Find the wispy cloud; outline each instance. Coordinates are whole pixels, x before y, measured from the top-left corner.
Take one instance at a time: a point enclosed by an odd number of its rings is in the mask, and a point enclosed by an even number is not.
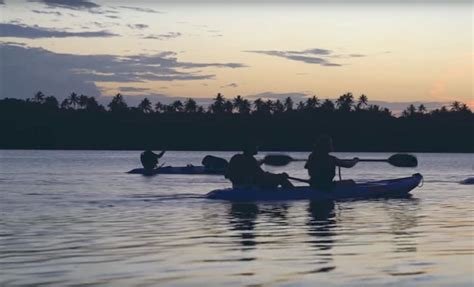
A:
[[[300,51],[290,51],[268,50],[249,50],[244,52],[247,52],[261,54],[283,58],[290,60],[307,63],[308,64],[317,64],[323,66],[343,66],[340,64],[331,62],[329,59],[331,55],[332,51],[324,49],[320,49],[316,48],[317,49],[311,49]]]
[[[233,88],[237,88],[238,86],[238,84],[236,83],[232,83],[225,85],[221,86],[221,88],[226,88],[228,87]]]
[[[59,30],[37,26],[28,26],[21,24],[4,23],[0,23],[0,37],[5,37],[26,38],[30,39],[45,38],[50,38],[57,37],[55,38],[76,37],[109,37],[116,36],[118,35],[107,31],[98,31],[76,32],[71,32]]]
[[[91,9],[100,7],[101,6],[93,2],[85,0],[30,0],[30,2],[38,2],[43,3],[50,7],[55,7],[71,9],[77,10],[82,9]]]
[[[140,30],[148,28],[149,26],[145,24],[128,24],[127,26],[132,29],[136,29]]]
[[[124,86],[126,87],[119,87],[119,90],[122,92],[142,92],[150,90],[147,88],[132,87]]]
[[[2,71],[2,85],[0,91],[0,97],[16,97],[21,98],[30,97],[32,93],[38,90],[61,97],[73,90],[80,91],[92,95],[100,95],[99,82],[131,83],[161,81],[185,81],[213,79],[216,75],[198,70],[212,67],[223,68],[232,68],[245,67],[238,63],[214,63],[182,62],[177,59],[175,53],[168,51],[151,55],[118,56],[114,55],[81,55],[56,53],[40,48],[33,48],[22,45],[8,44],[0,44],[0,48],[2,52],[2,61],[0,61],[0,71]]]
[[[183,35],[179,32],[167,32],[169,33],[159,34],[153,34],[141,37],[144,39],[163,40],[167,40],[177,38],[182,36]]]
[[[37,14],[41,14],[52,15],[60,16],[63,14],[60,12],[56,11],[52,11],[36,10],[32,10],[30,11]]]
[[[169,33],[159,34],[153,34],[142,37],[144,39],[148,39],[163,40],[167,40],[179,37],[183,35],[179,32],[167,32]]]
[[[149,8],[140,7],[124,6],[119,6],[119,8],[121,8],[135,11],[139,12],[150,13],[163,13],[163,12]]]

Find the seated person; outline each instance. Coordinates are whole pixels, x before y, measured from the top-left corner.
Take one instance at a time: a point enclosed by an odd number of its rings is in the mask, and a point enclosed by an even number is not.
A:
[[[162,157],[163,156],[165,152],[164,150],[160,153],[159,154],[155,154],[154,152],[149,149],[148,149],[141,153],[140,158],[142,164],[145,169],[145,170],[150,171],[156,168],[158,163],[158,159]]]
[[[310,187],[326,190],[330,190],[334,188],[336,184],[333,180],[336,173],[336,166],[349,168],[354,166],[358,161],[358,157],[351,160],[343,160],[329,154],[333,151],[333,146],[331,137],[323,135],[317,141],[306,163],[305,167],[308,171],[310,178]]]
[[[258,153],[258,148],[254,145],[248,145],[243,149],[243,153],[234,155],[230,161],[225,176],[226,178],[230,179],[234,187],[238,187],[257,186],[263,188],[275,188],[279,186],[286,188],[294,186],[289,182],[287,173],[275,174],[266,172],[260,167],[261,163],[256,160],[254,156]]]
[[[202,163],[203,165],[208,171],[221,172],[226,170],[228,166],[228,161],[222,158],[209,155],[208,155],[203,158]]]

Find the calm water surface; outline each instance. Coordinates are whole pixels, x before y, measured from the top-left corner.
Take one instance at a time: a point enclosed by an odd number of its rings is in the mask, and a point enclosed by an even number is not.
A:
[[[415,190],[409,199],[347,201],[331,203],[301,201],[247,204],[234,204],[203,199],[202,195],[213,189],[229,186],[224,178],[216,176],[161,175],[153,177],[125,174],[126,171],[139,166],[139,152],[111,151],[0,151],[0,286],[36,285],[57,286],[349,286],[474,286],[474,186],[457,184],[460,180],[473,176],[474,154],[417,154],[420,164],[417,169],[400,169],[381,163],[373,164],[359,163],[356,168],[344,170],[343,177],[357,180],[384,179],[408,176],[418,171],[425,176],[424,186]],[[190,163],[198,164],[206,152],[167,152],[163,162],[175,165]],[[306,177],[301,162],[273,170],[286,171],[296,177]],[[339,157],[366,157],[385,158],[387,154],[367,154],[345,153]],[[232,153],[212,153],[229,158]],[[307,156],[305,153],[290,153],[295,157]]]

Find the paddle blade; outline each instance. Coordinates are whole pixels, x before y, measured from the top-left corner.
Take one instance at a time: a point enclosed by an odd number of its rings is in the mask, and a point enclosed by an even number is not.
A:
[[[391,156],[388,160],[389,163],[397,167],[417,167],[418,163],[417,159],[415,156],[408,154],[396,154]]]
[[[284,166],[288,164],[294,160],[292,157],[285,155],[268,155],[264,157],[263,162],[264,164],[274,166]]]

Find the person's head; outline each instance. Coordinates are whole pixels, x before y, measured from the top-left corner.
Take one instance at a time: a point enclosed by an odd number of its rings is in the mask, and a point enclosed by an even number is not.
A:
[[[321,154],[327,154],[333,151],[333,143],[332,138],[328,135],[322,135],[320,136],[319,136],[314,145],[313,149],[316,153]]]
[[[254,156],[255,155],[258,153],[258,147],[257,145],[252,143],[253,144],[246,144],[244,145],[242,150],[243,152],[243,154],[248,155]]]

